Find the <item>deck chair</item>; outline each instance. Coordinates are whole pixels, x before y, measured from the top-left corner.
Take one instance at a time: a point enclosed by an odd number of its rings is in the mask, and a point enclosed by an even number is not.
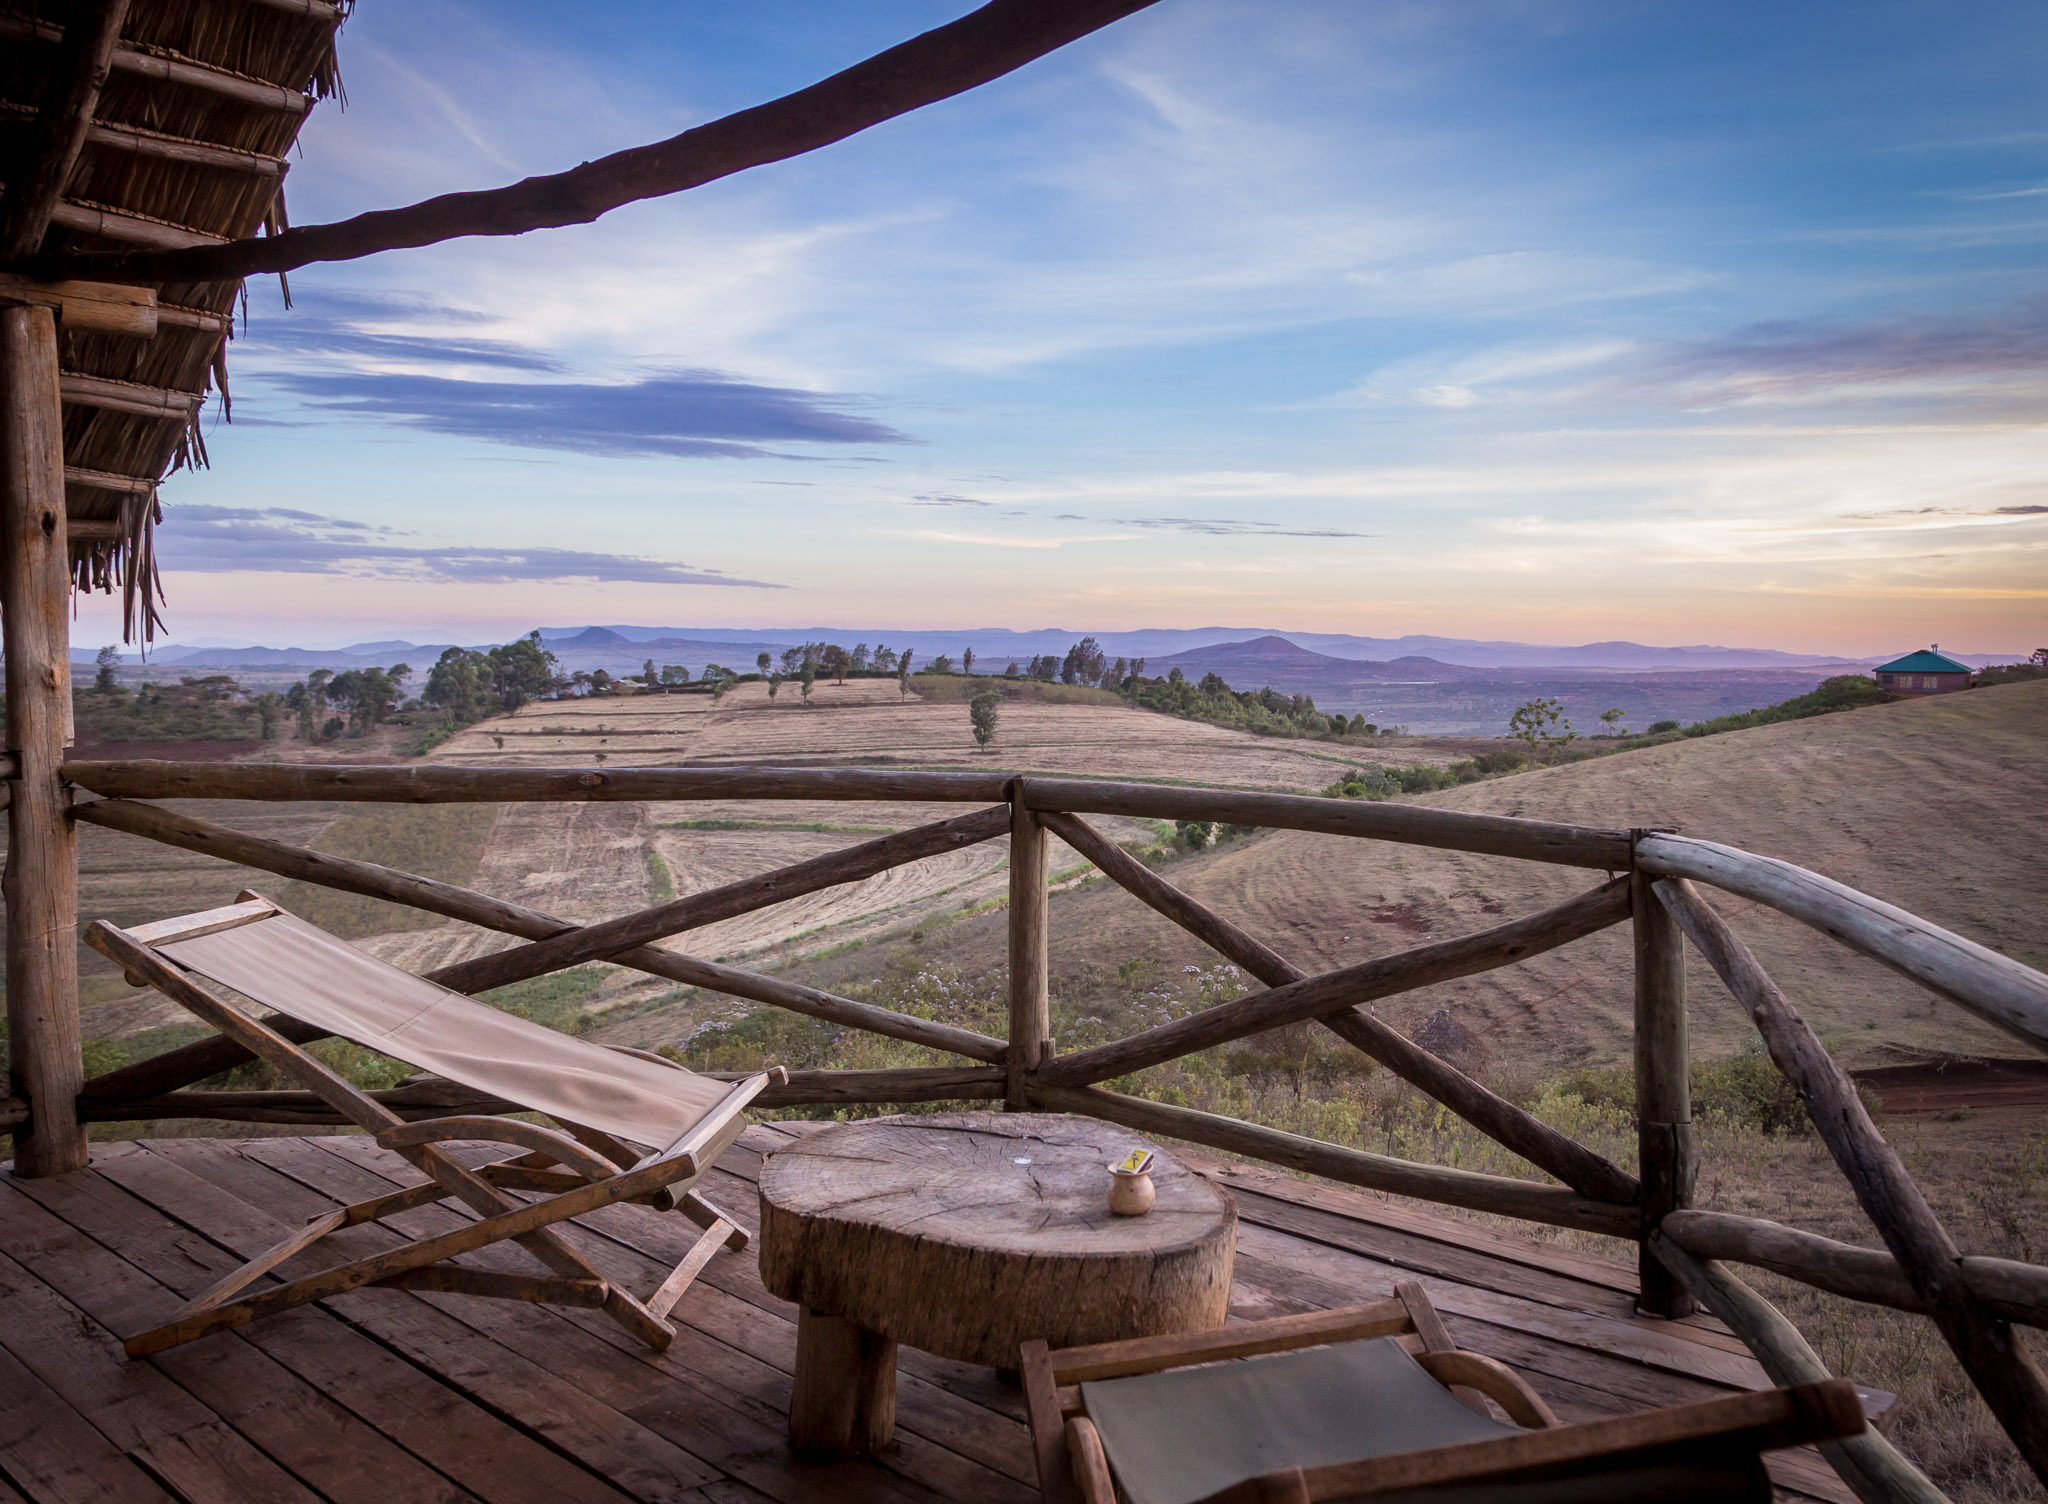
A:
[[[787,1080],[780,1068],[734,1083],[704,1078],[652,1054],[601,1047],[482,1004],[370,956],[250,892],[234,905],[125,929],[96,921],[84,938],[138,985],[151,985],[291,1078],[429,1176],[428,1181],[321,1215],[186,1304],[166,1321],[125,1340],[130,1357],[145,1356],[264,1315],[368,1285],[492,1296],[601,1309],[655,1349],[665,1349],[676,1334],[666,1315],[720,1248],[743,1249],[748,1235],[690,1189],[745,1128],[744,1107],[773,1080]],[[217,995],[210,984],[438,1076],[555,1120],[566,1132],[504,1116],[467,1114],[409,1123],[262,1021]],[[645,1301],[608,1281],[552,1227],[563,1220],[620,1201],[682,1212],[704,1229],[688,1253]],[[333,1232],[451,1198],[465,1202],[480,1218],[458,1229],[249,1294],[248,1287]],[[511,1238],[547,1267],[545,1276],[473,1268],[452,1262],[458,1255]],[[508,1143],[520,1154],[470,1169],[438,1145],[456,1139]],[[547,1193],[531,1203],[505,1194],[514,1190]]]
[[[1539,1396],[1504,1364],[1456,1347],[1420,1285],[1408,1281],[1391,1300],[1338,1310],[1230,1325],[1213,1331],[1049,1351],[1043,1340],[1024,1345],[1021,1367],[1044,1498],[1053,1504],[1309,1504],[1313,1501],[1367,1499],[1416,1504],[1768,1504],[1773,1492],[1759,1454],[1766,1450],[1857,1434],[1866,1424],[1854,1385],[1842,1379],[1563,1426]]]

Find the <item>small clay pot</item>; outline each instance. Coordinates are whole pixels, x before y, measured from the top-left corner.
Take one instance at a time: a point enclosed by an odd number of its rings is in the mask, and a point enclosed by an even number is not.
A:
[[[1148,1172],[1129,1173],[1112,1169],[1108,1203],[1110,1210],[1115,1214],[1125,1216],[1142,1215],[1152,1207],[1156,1198],[1156,1190]]]

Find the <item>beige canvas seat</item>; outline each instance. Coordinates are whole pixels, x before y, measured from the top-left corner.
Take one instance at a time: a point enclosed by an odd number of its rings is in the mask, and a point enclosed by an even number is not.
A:
[[[138,1357],[277,1311],[367,1285],[466,1293],[601,1308],[658,1350],[675,1336],[666,1316],[716,1251],[744,1248],[748,1236],[690,1189],[745,1128],[744,1106],[783,1073],[778,1068],[735,1083],[704,1078],[654,1055],[601,1047],[480,1003],[370,956],[251,893],[235,905],[123,930],[101,920],[88,928],[86,942],[121,966],[131,982],[155,987],[300,1084],[431,1177],[426,1182],[323,1215],[124,1345]],[[409,1123],[263,1022],[218,994],[208,983],[418,1068],[556,1121],[566,1132],[498,1115],[453,1116]],[[607,1281],[551,1224],[624,1200],[681,1211],[704,1230],[674,1271],[644,1301]],[[250,1294],[246,1289],[331,1233],[450,1198],[459,1199],[480,1215],[475,1223]],[[546,1266],[546,1276],[481,1269],[452,1262],[457,1255],[513,1239]],[[451,1140],[489,1140],[516,1146],[521,1154],[470,1169],[438,1145]],[[513,1190],[548,1193],[531,1203],[508,1195]]]
[[[1214,1331],[1050,1351],[1042,1340],[1023,1346],[1022,1368],[1042,1489],[1049,1504],[1080,1498],[1087,1504],[1290,1504],[1367,1498],[1426,1504],[1769,1504],[1773,1487],[1760,1459],[1765,1450],[1856,1434],[1865,1422],[1854,1384],[1838,1379],[1565,1426],[1510,1368],[1456,1347],[1419,1283],[1399,1284],[1394,1299],[1365,1306],[1230,1325]]]

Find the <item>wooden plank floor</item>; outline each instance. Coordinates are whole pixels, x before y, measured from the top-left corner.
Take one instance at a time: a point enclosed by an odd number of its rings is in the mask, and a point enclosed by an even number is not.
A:
[[[785,1444],[795,1311],[763,1290],[752,1253],[718,1256],[675,1312],[681,1335],[666,1354],[652,1355],[600,1314],[454,1296],[365,1290],[201,1340],[142,1363],[124,1361],[117,1336],[148,1324],[314,1214],[418,1178],[362,1137],[302,1138],[184,1139],[95,1145],[89,1172],[35,1182],[0,1173],[0,1504],[16,1501],[478,1501],[482,1504],[644,1500],[719,1504],[958,1500],[1026,1504],[1038,1497],[1019,1395],[986,1370],[902,1350],[897,1445],[881,1460],[820,1466],[797,1463]],[[1242,1216],[1232,1314],[1252,1317],[1381,1299],[1399,1278],[1421,1277],[1460,1344],[1513,1363],[1568,1421],[1701,1398],[1766,1382],[1738,1342],[1709,1321],[1651,1322],[1632,1317],[1633,1273],[1627,1266],[1520,1242],[1419,1210],[1245,1166],[1191,1158],[1234,1191]],[[611,1279],[650,1291],[696,1234],[681,1218],[620,1206],[587,1218],[568,1233]],[[807,1125],[752,1127],[705,1185],[706,1194],[752,1230],[761,1157]],[[1852,1498],[1815,1453],[1780,1454],[1772,1466],[1784,1498]],[[396,1233],[372,1225],[340,1234],[288,1274],[392,1245]],[[443,1230],[469,1215],[443,1205],[393,1220],[408,1237]],[[500,1245],[477,1260],[519,1269],[524,1255]]]

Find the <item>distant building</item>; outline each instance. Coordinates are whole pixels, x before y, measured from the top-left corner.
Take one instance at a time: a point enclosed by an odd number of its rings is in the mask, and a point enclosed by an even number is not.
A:
[[[1877,682],[1883,688],[1899,696],[1915,697],[1966,689],[1969,685],[1972,671],[1969,667],[1939,652],[1938,644],[1877,667],[1874,671]]]

